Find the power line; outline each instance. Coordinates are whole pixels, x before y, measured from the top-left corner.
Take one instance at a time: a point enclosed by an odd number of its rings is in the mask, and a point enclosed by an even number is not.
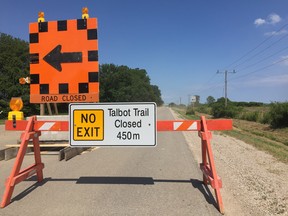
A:
[[[288,37],[288,34],[285,35],[279,39],[275,42],[271,44],[265,48],[261,50],[255,54],[244,61],[240,63],[233,67],[236,68],[245,63],[252,60],[254,58],[262,53],[273,46],[278,43],[285,38]]]
[[[225,68],[229,68],[233,65],[241,60],[247,56],[263,44],[265,43],[276,35],[281,31],[287,26],[288,26],[288,23],[285,24],[278,29],[274,34],[272,34],[267,38],[261,42],[253,48],[247,52],[239,58],[234,61]]]
[[[253,71],[242,75],[234,78],[234,80],[232,77],[231,81],[232,81],[243,78],[244,77],[245,77],[258,72],[261,71],[262,71],[275,65],[288,60],[288,57],[284,58],[283,59],[273,63],[265,66],[261,68],[257,69]]]
[[[238,76],[234,78],[230,79],[230,81],[232,81],[236,80],[241,79],[250,75],[264,70],[282,62],[287,61],[288,61],[288,57],[286,58],[285,58],[273,63],[257,69],[245,74]],[[249,67],[251,67],[273,56],[285,50],[286,49],[288,49],[288,46],[268,56],[261,60],[242,69],[241,70],[241,71],[245,70]],[[206,85],[202,87],[201,89],[197,91],[198,93],[210,91],[217,89],[221,86],[223,86],[218,82],[213,86],[209,87],[205,89],[205,86],[207,87]],[[227,90],[225,91],[228,87],[226,85],[226,80],[225,82],[224,94],[227,95]],[[220,72],[218,70],[216,74],[223,73],[225,73],[225,70],[224,72]],[[237,73],[234,71],[230,72],[228,73]],[[227,84],[228,86],[228,82],[227,80]],[[213,78],[215,77],[214,75]]]
[[[240,66],[254,58],[267,50],[285,38],[288,37],[288,34],[287,34],[283,36],[279,39],[258,52],[251,57],[245,60],[244,58],[251,54],[253,52],[264,44],[271,39],[280,32],[286,27],[288,26],[288,22],[282,26],[275,32],[268,37],[253,48],[227,66],[226,68],[230,68],[234,64],[238,63],[234,68]],[[288,60],[288,58],[286,58],[281,60],[265,66],[242,75],[231,79],[232,81],[235,80],[240,79],[249,75],[266,69],[284,61]],[[282,52],[287,49],[288,49],[288,46],[284,48],[260,60],[245,67],[238,70],[236,71],[243,71],[264,61]],[[218,81],[215,85],[208,88],[207,89],[207,84],[211,83],[212,85],[215,84],[210,82],[215,78],[216,73],[197,91],[199,93],[213,90],[219,87]],[[225,95],[227,95],[227,86],[225,83]],[[240,62],[240,61],[244,59],[244,61]],[[226,72],[221,72],[224,73]]]
[[[284,47],[283,49],[279,50],[276,52],[262,59],[255,63],[249,65],[243,68],[241,68],[238,70],[236,71],[241,71],[246,70],[246,69],[254,66],[274,56],[282,52],[287,49],[288,49],[288,46]]]
[[[214,75],[209,78],[211,79],[207,79],[209,80],[201,85],[203,86],[198,89],[199,90],[194,91],[195,93],[199,93],[203,91],[205,88],[205,86],[206,88],[208,84],[214,79],[217,74],[212,74]]]

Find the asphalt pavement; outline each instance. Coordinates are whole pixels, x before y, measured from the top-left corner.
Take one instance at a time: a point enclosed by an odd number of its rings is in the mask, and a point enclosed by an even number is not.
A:
[[[6,216],[15,215],[28,216],[87,215],[156,215],[202,215],[221,215],[216,208],[210,191],[202,185],[202,174],[181,132],[158,132],[157,137],[157,147],[102,147],[75,157],[67,162],[63,161],[59,162],[57,155],[43,155],[42,160],[45,165],[44,171],[44,179],[42,183],[36,183],[35,176],[15,186],[12,203],[5,208],[0,210],[0,216]],[[5,180],[9,175],[15,160],[0,161],[0,199],[5,189],[4,184]],[[158,108],[157,116],[159,120],[170,120],[174,119],[168,107]],[[31,165],[34,159],[33,155],[26,155],[23,167]],[[195,140],[195,145],[200,145],[200,140]]]

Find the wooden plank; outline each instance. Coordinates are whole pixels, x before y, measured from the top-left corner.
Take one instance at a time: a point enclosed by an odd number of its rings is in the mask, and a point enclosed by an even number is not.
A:
[[[16,148],[10,147],[12,148],[7,148],[5,151],[5,161],[9,160],[16,157],[16,156],[18,152],[18,148]]]
[[[58,112],[57,103],[53,103],[55,112],[55,116],[56,115],[60,114]]]
[[[75,148],[67,147],[69,148],[65,148],[64,151],[64,155],[65,161],[67,161],[72,158],[78,155],[78,151],[77,148]]]
[[[58,148],[63,147],[67,147],[70,145],[67,143],[62,143],[64,144],[58,143],[54,143],[56,144],[40,144],[40,147],[44,147],[46,148],[53,147],[55,148],[60,147]],[[20,144],[7,144],[6,147],[16,147],[16,148],[20,147]],[[28,147],[33,147],[33,144],[28,144]]]
[[[46,104],[40,104],[40,115],[43,116],[45,115],[45,106],[44,105]]]
[[[42,151],[41,150],[40,155],[58,155],[59,153],[55,151]],[[32,153],[28,153],[27,155],[34,155],[34,152],[30,152]]]
[[[1,149],[3,150],[0,150],[0,161],[5,159],[5,149]]]
[[[65,148],[60,150],[59,153],[58,160],[61,161],[65,158],[65,152],[64,152],[66,148],[71,148],[69,147],[65,147]]]
[[[4,149],[4,157],[5,161],[12,159],[16,157],[19,149],[19,145],[18,147],[11,147]],[[33,152],[33,148],[31,147],[27,147],[26,152],[27,153]]]
[[[68,147],[64,149],[64,157],[65,161],[69,160],[74,157],[82,153],[82,152],[87,150],[88,149],[90,148],[88,147],[82,147],[78,148],[80,147],[74,148]]]

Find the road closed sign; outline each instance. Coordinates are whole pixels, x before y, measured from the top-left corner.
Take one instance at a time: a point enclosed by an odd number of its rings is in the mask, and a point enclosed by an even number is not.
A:
[[[156,104],[148,102],[146,103],[71,103],[69,109],[70,123],[69,121],[70,133],[70,146],[78,147],[93,146],[156,146]]]

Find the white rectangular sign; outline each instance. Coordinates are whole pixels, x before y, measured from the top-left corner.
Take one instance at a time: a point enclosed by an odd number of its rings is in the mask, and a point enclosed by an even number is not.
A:
[[[69,106],[69,114],[70,118],[69,127],[70,134],[69,139],[70,146],[76,147],[95,146],[155,146],[157,141],[156,132],[156,104],[151,102],[145,103],[71,103]]]

